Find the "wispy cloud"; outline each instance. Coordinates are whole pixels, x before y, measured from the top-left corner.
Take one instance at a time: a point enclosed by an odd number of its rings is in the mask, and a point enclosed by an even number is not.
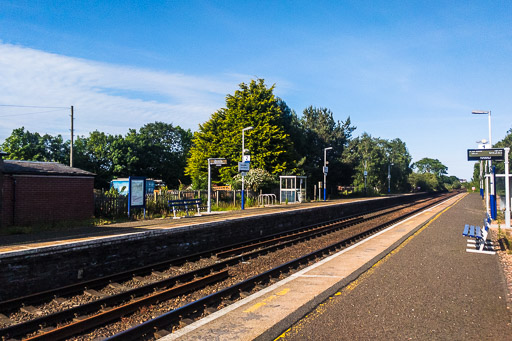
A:
[[[247,82],[252,77],[238,74],[228,74],[196,76],[108,64],[54,54],[42,51],[0,42],[0,104],[54,107],[69,107],[73,105],[75,109],[75,132],[80,135],[87,135],[89,131],[97,130],[113,134],[123,134],[130,128],[138,128],[153,121],[163,121],[195,130],[199,123],[206,121],[213,112],[223,106],[226,94],[232,93],[240,82]],[[53,111],[47,109],[0,107],[0,142],[10,135],[11,131],[22,126],[33,132],[69,135],[69,110],[64,109]]]

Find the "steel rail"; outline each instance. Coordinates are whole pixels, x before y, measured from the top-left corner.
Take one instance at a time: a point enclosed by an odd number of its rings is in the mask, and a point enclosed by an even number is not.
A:
[[[77,321],[41,334],[30,337],[24,340],[44,340],[55,341],[64,339],[92,329],[118,319],[136,311],[140,308],[146,306],[178,296],[205,286],[218,281],[228,278],[228,269],[185,284],[162,291],[115,308],[110,309],[87,318],[83,320]]]
[[[307,236],[311,236],[326,232],[332,230],[335,225],[337,229],[349,226],[365,221],[365,218],[360,217],[349,220],[336,223],[331,223],[327,225],[318,227],[304,231],[299,232],[294,234],[278,237],[271,239],[240,247],[217,253],[216,256],[219,258],[225,258],[251,250],[258,248],[267,246],[286,241],[291,240],[298,238],[303,238]]]
[[[226,267],[226,265],[218,264],[202,268],[145,285],[141,287],[128,290],[124,292],[106,297],[75,307],[44,316],[0,329],[0,336],[16,337],[21,335],[25,335],[37,329],[41,326],[49,326],[58,323],[70,320],[77,316],[82,316],[109,306],[113,306],[153,292],[156,290],[169,287],[179,282],[191,281],[200,276],[208,276],[211,272],[220,270]]]

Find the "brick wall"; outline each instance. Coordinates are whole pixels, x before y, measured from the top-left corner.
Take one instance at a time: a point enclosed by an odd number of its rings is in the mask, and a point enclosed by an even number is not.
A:
[[[3,188],[2,221],[1,226],[18,225],[27,225],[35,223],[41,223],[72,220],[88,219],[94,215],[94,202],[93,191],[94,177],[68,176],[44,176],[14,175],[4,174]]]
[[[12,199],[12,183],[8,175],[3,175],[2,202],[2,211],[0,216],[2,220],[0,226],[3,227],[7,226],[12,225],[12,217],[13,211],[11,197]]]

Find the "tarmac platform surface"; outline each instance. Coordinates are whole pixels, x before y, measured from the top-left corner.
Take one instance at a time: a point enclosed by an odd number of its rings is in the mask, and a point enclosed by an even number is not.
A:
[[[462,236],[464,224],[480,225],[484,215],[483,203],[477,194],[461,194],[374,235],[250,296],[183,328],[160,340],[271,340],[276,338],[288,340],[421,340],[512,339],[511,314],[507,308],[506,284],[497,255],[466,253],[466,238]]]

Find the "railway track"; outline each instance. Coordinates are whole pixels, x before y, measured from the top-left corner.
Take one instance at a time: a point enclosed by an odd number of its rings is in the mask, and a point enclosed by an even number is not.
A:
[[[403,218],[403,211],[408,210],[406,217],[438,202],[438,198],[424,201],[420,203],[421,208],[416,208],[417,203],[356,216],[337,221],[332,221],[245,243],[241,245],[235,245],[194,255],[190,258],[185,257],[140,268],[129,273],[122,273],[107,277],[102,280],[89,281],[81,284],[43,293],[0,303],[0,313],[17,310],[23,304],[43,301],[52,295],[58,298],[87,288],[105,286],[108,281],[110,286],[123,286],[120,282],[133,278],[133,273],[140,275],[146,273],[164,275],[157,270],[192,263],[197,264],[197,269],[180,274],[104,297],[98,297],[90,302],[18,323],[0,329],[0,338],[24,337],[33,340],[55,340],[68,338],[88,330],[93,330],[127,315],[136,313],[170,299],[189,295],[190,299],[184,302],[180,298],[176,308],[171,307],[171,311],[147,322],[112,337],[114,339],[137,339],[158,329],[176,328],[184,320],[202,315],[225,304],[226,297],[232,299],[261,286],[282,274],[304,265],[321,256],[345,246],[379,230]],[[230,276],[235,266],[248,263],[249,260],[261,258],[265,255],[275,253],[308,241],[325,238],[340,231],[345,231],[351,228],[364,225],[380,219],[385,221],[370,228],[364,227],[362,232],[352,231],[350,236],[288,261],[284,264],[262,271],[253,276],[247,273],[244,280],[240,280],[240,275]],[[214,293],[205,295],[197,289],[219,285],[211,289]],[[94,339],[94,334],[86,334],[76,339]],[[401,215],[396,218],[387,218],[394,215]],[[194,295],[200,297],[193,300]]]

